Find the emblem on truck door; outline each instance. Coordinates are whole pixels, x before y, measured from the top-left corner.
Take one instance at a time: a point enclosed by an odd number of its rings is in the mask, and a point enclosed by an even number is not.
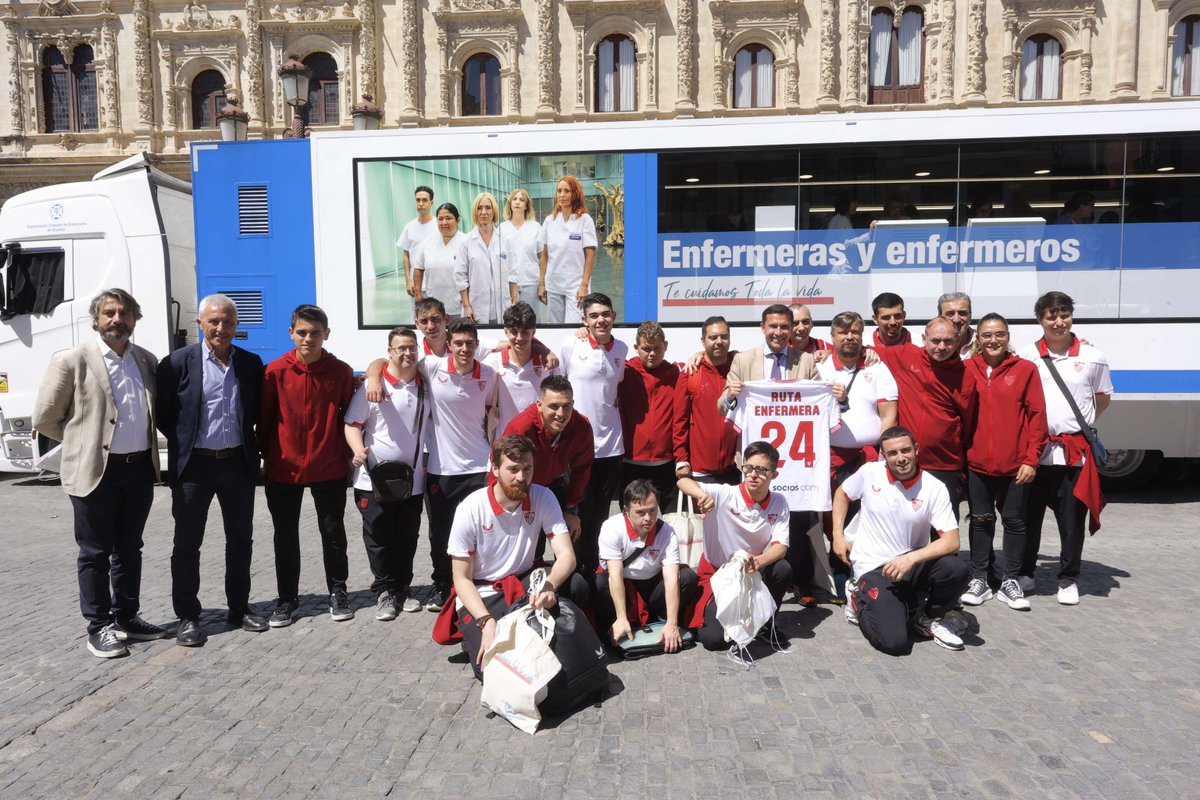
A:
[[[50,220],[57,221],[59,220],[64,216],[65,212],[63,205],[58,203],[50,205],[49,212]]]

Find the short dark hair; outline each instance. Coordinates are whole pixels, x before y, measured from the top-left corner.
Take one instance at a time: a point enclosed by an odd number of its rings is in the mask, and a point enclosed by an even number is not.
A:
[[[852,328],[855,323],[862,325],[864,324],[862,317],[857,312],[851,311],[843,311],[834,316],[831,322],[831,329],[836,330],[847,330]]]
[[[465,316],[456,318],[447,325],[447,340],[450,340],[456,334],[468,334],[478,341],[478,333],[477,326],[471,318]]]
[[[605,294],[598,292],[593,292],[586,295],[583,300],[581,308],[585,314],[588,308],[593,305],[602,305],[607,307],[611,310],[615,310],[612,300]]]
[[[1064,211],[1068,213],[1073,212],[1086,205],[1094,205],[1095,201],[1094,195],[1088,192],[1078,192],[1068,199],[1064,205]]]
[[[493,443],[491,453],[492,467],[500,468],[502,458],[507,458],[511,461],[516,461],[520,457],[527,454],[531,456],[535,456],[535,447],[532,441],[524,436],[512,434],[500,437]]]
[[[846,216],[849,212],[850,206],[857,201],[856,197],[849,193],[839,193],[835,199],[834,206],[834,210],[836,214]]]
[[[426,296],[415,303],[415,316],[419,315],[423,312],[435,311],[440,315],[444,317],[446,313],[444,303],[435,297],[430,296]]]
[[[132,295],[123,289],[115,287],[100,292],[92,299],[89,308],[89,314],[94,324],[97,319],[102,305],[107,300],[114,300],[133,314],[135,320],[139,320],[143,317],[140,305]]]
[[[759,440],[752,443],[746,447],[743,453],[743,464],[750,458],[757,455],[764,455],[768,457],[772,463],[773,467],[777,467],[779,463],[779,451],[772,445],[765,441]]]
[[[447,202],[439,205],[434,215],[435,217],[439,213],[444,210],[448,211],[452,215],[456,221],[460,220],[460,213],[457,207],[452,203]]]
[[[539,387],[539,394],[543,395],[548,392],[566,393],[573,396],[573,388],[568,378],[562,375],[550,375],[543,379]]]
[[[527,330],[536,329],[537,325],[536,315],[533,309],[527,302],[517,302],[504,311],[502,319],[502,325],[504,329]]]
[[[873,316],[877,315],[881,308],[891,308],[899,306],[903,311],[904,307],[904,301],[902,297],[897,294],[890,292],[885,292],[876,296],[871,303]]]
[[[426,192],[429,196],[431,203],[435,197],[433,189],[428,186],[424,185],[420,185],[415,188],[414,192],[414,196],[421,192]]]
[[[908,429],[899,425],[895,425],[882,432],[880,439],[881,448],[884,441],[907,437],[916,446],[915,435]]]
[[[625,488],[622,497],[622,507],[627,510],[635,503],[640,503],[645,501],[653,495],[657,503],[659,499],[659,491],[653,481],[644,478],[632,481]]]
[[[310,304],[301,304],[294,309],[291,316],[291,327],[294,328],[298,320],[303,320],[312,323],[318,323],[324,328],[328,329],[328,318],[326,313],[318,306]]]
[[[1046,311],[1058,310],[1074,313],[1074,303],[1072,298],[1064,292],[1058,291],[1051,291],[1044,294],[1037,299],[1034,306],[1035,317],[1040,320]]]
[[[995,312],[990,312],[986,314],[979,320],[978,325],[982,325],[983,323],[997,321],[1002,323],[1008,328],[1008,322],[1006,318],[1000,314]]]
[[[415,332],[409,328],[404,326],[396,326],[388,333],[388,346],[391,346],[392,339],[397,337],[402,338],[410,338],[415,341],[417,337]]]
[[[792,310],[786,305],[776,303],[768,306],[763,311],[761,315],[761,322],[765,324],[766,318],[771,315],[782,315],[786,316],[791,324],[794,324],[795,320]]]
[[[702,337],[706,336],[709,327],[715,324],[725,324],[728,328],[728,322],[723,316],[717,315],[706,318],[702,325]]]

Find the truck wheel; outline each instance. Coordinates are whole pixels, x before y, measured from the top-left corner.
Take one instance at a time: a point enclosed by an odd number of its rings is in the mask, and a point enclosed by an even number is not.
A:
[[[1104,490],[1116,492],[1127,491],[1142,487],[1156,475],[1163,460],[1163,452],[1155,450],[1110,450],[1108,462],[1105,466],[1098,468]]]

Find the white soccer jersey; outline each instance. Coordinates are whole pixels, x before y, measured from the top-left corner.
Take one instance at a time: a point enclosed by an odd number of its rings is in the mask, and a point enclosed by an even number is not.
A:
[[[487,417],[495,398],[498,379],[495,370],[477,360],[471,373],[461,374],[456,371],[452,356],[438,359],[428,357],[421,360],[419,367],[428,387],[432,423],[425,441],[429,454],[428,471],[436,475],[460,475],[487,471],[490,455],[490,443],[487,436]]]
[[[623,576],[633,580],[644,580],[660,575],[664,564],[680,564],[679,550],[675,533],[670,525],[659,519],[656,527],[643,542],[634,530],[624,513],[613,516],[604,522],[599,533],[598,545],[602,571],[607,571],[607,561],[622,561],[638,550],[641,554],[623,567]]]
[[[560,370],[572,383],[576,412],[583,414],[592,425],[597,458],[623,455],[624,451],[621,419],[617,405],[618,387],[623,376],[629,347],[614,337],[607,345],[601,346],[591,337],[584,341],[572,336],[564,343],[560,355]]]
[[[557,370],[551,370],[546,367],[537,353],[533,353],[525,365],[519,367],[511,357],[511,349],[493,351],[484,362],[495,369],[499,376],[499,383],[497,393],[497,403],[499,414],[498,431],[504,431],[510,421],[538,399],[542,380],[547,376],[557,374]]]
[[[585,247],[597,248],[598,242],[594,221],[587,213],[567,219],[559,212],[546,218],[538,232],[538,247],[547,249],[547,265],[545,281],[547,291],[574,297],[582,282],[585,266]]]
[[[923,472],[908,482],[896,481],[885,462],[871,462],[863,466],[840,486],[851,500],[861,500],[861,509],[847,527],[844,535],[852,545],[850,557],[855,579],[899,556],[930,544],[930,526],[942,532],[959,529],[946,487],[935,478]]]
[[[1082,343],[1076,337],[1065,356],[1053,356],[1055,366],[1089,426],[1094,425],[1096,413],[1095,395],[1113,393],[1110,368],[1105,356],[1096,348]],[[1042,356],[1049,353],[1040,340],[1018,351],[1018,355],[1035,363],[1038,369],[1046,402],[1048,430],[1051,436],[1067,433],[1081,433],[1080,425],[1068,402],[1047,367]],[[1040,461],[1043,465],[1066,465],[1062,444],[1050,441],[1044,449]]]
[[[830,435],[830,444],[835,447],[856,449],[877,444],[882,433],[877,402],[894,401],[898,400],[898,387],[888,367],[881,361],[867,367],[861,360],[851,368],[846,368],[837,357],[833,356],[817,365],[818,374],[826,381],[850,386],[848,411],[840,412],[841,426]]]
[[[771,485],[771,491],[786,496],[791,510],[827,511],[832,509],[830,490],[830,433],[840,426],[838,408],[829,387],[824,382],[809,380],[789,381],[752,381],[746,383],[725,418],[739,431],[741,451],[754,441],[766,440],[780,451],[779,473]]]
[[[448,541],[447,552],[451,557],[471,558],[473,562],[472,579],[478,583],[500,581],[509,576],[523,573],[532,566],[538,534],[544,530],[548,538],[569,533],[558,502],[550,490],[535,484],[530,487],[530,493],[515,510],[507,511],[496,501],[492,486],[479,489],[467,496],[457,508]],[[477,586],[482,596],[495,594],[493,586]]]
[[[368,469],[383,461],[399,461],[414,467],[413,494],[422,494],[425,481],[425,459],[421,457],[421,444],[417,439],[417,418],[418,398],[423,386],[419,378],[407,383],[395,377],[385,368],[382,375],[386,393],[384,401],[378,404],[367,401],[365,384],[357,390],[347,410],[345,423],[363,428],[364,443],[369,449],[367,463],[354,469],[353,484],[355,489],[369,491],[373,488]],[[427,398],[422,409],[422,435],[428,427],[429,403]]]
[[[719,568],[739,549],[756,556],[762,554],[773,541],[790,547],[789,521],[790,515],[786,498],[772,491],[760,502],[755,502],[743,485],[705,484],[701,488],[714,500],[715,508],[705,516],[703,524],[704,534],[703,548],[705,557],[713,567]]]

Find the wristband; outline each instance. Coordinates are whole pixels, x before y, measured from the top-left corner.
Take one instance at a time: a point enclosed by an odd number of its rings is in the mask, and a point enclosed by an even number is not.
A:
[[[494,619],[491,614],[486,614],[482,616],[477,618],[474,623],[479,630],[482,631],[486,623]]]
[[[574,505],[563,508],[564,513],[569,513],[578,516],[579,514],[579,505]]]

